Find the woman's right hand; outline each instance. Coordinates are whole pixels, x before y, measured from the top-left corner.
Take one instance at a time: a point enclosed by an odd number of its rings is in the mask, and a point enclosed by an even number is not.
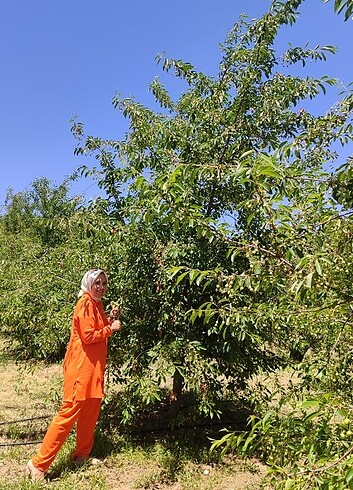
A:
[[[119,320],[114,320],[111,324],[111,328],[112,332],[116,332],[120,330],[122,325],[121,326],[121,321]]]
[[[119,320],[120,318],[121,312],[121,308],[118,306],[114,306],[111,310],[110,312],[109,319],[111,323],[115,320]]]

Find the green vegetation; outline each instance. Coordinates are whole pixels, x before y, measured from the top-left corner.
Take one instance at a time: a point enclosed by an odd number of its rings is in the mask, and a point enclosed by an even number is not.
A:
[[[149,87],[160,109],[152,110],[132,99],[114,98],[113,102],[130,124],[130,131],[123,140],[109,140],[85,134],[83,124],[75,120],[72,130],[77,140],[76,153],[95,156],[97,168],[81,167],[81,174],[96,176],[103,196],[88,205],[69,198],[67,183],[55,188],[45,178],[34,182],[31,190],[14,196],[10,191],[1,223],[0,251],[2,259],[0,304],[2,311],[0,328],[11,350],[20,358],[55,361],[62,358],[67,339],[71,312],[82,271],[97,264],[107,270],[111,281],[108,301],[121,304],[124,327],[110,344],[110,378],[120,386],[115,407],[119,422],[130,428],[142,415],[163,408],[168,414],[168,423],[176,429],[185,423],[184,406],[191,406],[188,419],[223,420],[226,400],[251,414],[246,430],[230,432],[213,444],[213,451],[261,456],[271,470],[269,478],[273,487],[293,489],[308,488],[343,489],[353,485],[351,423],[353,419],[351,387],[353,361],[350,335],[352,323],[352,157],[337,168],[338,146],[351,145],[353,97],[350,86],[344,90],[335,78],[306,76],[307,62],[322,63],[335,52],[334,46],[297,47],[293,42],[283,54],[276,51],[276,35],[284,25],[295,26],[302,0],[273,1],[269,12],[254,22],[241,17],[222,45],[217,76],[202,74],[190,63],[158,56],[163,71],[179,77],[185,88],[176,102],[157,78]],[[321,115],[311,114],[308,102],[338,88],[336,104]],[[336,1],[335,11],[349,17],[353,2]]]

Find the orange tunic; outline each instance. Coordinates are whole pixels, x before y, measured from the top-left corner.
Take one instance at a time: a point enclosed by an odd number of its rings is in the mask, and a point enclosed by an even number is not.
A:
[[[112,333],[109,322],[104,312],[102,303],[93,299],[89,293],[85,293],[78,301],[75,308],[72,322],[71,335],[64,361],[63,369],[64,371],[64,388],[63,401],[76,401],[85,400],[89,398],[103,398],[104,394],[104,373],[106,364],[107,350],[107,339]]]

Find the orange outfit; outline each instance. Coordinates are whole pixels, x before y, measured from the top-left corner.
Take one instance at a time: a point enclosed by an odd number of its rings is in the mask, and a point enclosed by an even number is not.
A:
[[[77,422],[76,439],[76,448],[73,457],[81,456],[88,457],[93,446],[95,426],[99,415],[101,400],[104,395],[104,375],[107,353],[107,339],[112,333],[109,321],[105,315],[102,303],[93,299],[87,291],[77,302],[74,312],[70,339],[64,361],[64,386],[63,403],[48,429],[38,453],[32,460],[33,465],[38,469],[45,472],[49,467],[72,429],[75,422]]]

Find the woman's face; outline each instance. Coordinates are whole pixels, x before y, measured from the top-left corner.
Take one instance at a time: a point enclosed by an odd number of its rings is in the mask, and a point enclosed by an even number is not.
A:
[[[92,287],[92,294],[95,298],[100,300],[106,293],[107,289],[107,280],[105,274],[101,273],[97,278]]]

